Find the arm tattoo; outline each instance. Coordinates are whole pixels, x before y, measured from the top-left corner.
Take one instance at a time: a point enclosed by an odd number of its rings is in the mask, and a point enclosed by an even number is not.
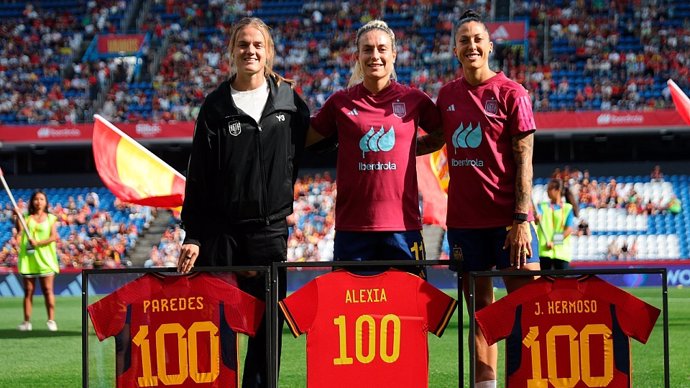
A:
[[[515,212],[528,213],[531,207],[531,196],[533,173],[532,157],[533,155],[534,137],[533,133],[517,135],[512,138],[512,147],[514,156],[514,160],[516,164],[516,171]]]

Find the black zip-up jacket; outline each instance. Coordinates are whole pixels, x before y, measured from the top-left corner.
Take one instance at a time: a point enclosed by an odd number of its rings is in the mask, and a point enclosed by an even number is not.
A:
[[[186,234],[185,242],[200,245],[201,241],[223,231],[256,228],[284,219],[293,211],[294,186],[309,124],[309,110],[304,102],[288,83],[282,82],[278,85],[276,79],[268,76],[269,96],[259,123],[235,106],[231,96],[230,81],[226,81],[208,95],[202,105],[197,118],[188,170],[184,202],[181,217]]]

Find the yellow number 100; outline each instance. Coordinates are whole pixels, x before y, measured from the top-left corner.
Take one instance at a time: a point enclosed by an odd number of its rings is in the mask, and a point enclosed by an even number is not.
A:
[[[192,324],[188,331],[178,323],[169,323],[160,325],[155,334],[157,376],[152,374],[151,353],[150,343],[148,338],[149,330],[148,325],[142,325],[132,340],[135,345],[141,348],[141,356],[143,376],[138,378],[138,386],[144,387],[157,386],[159,378],[164,385],[181,385],[189,376],[197,383],[211,383],[219,376],[219,363],[211,361],[211,370],[207,372],[199,372],[197,355],[198,350],[197,343],[197,334],[207,332],[210,340],[210,350],[211,360],[219,354],[219,345],[218,328],[209,320]],[[165,335],[177,335],[179,373],[172,375],[168,374],[166,364],[167,356],[165,348]],[[188,340],[184,334],[188,334]]]
[[[530,349],[532,369],[532,379],[528,379],[527,388],[547,388],[549,381],[555,388],[572,388],[581,380],[589,387],[607,387],[613,378],[613,342],[611,338],[611,330],[604,324],[588,324],[578,333],[571,325],[556,325],[549,329],[546,336],[546,355],[548,374],[548,380],[543,377],[541,363],[541,344],[539,340],[539,327],[531,326],[529,332],[522,341],[525,346]],[[594,335],[603,336],[604,372],[604,376],[592,376],[590,368],[590,338]],[[568,337],[571,376],[567,377],[557,377],[557,370],[556,337],[563,336]],[[579,333],[580,341],[577,339]]]
[[[358,317],[355,323],[355,356],[360,363],[366,364],[372,362],[376,354],[376,324],[374,318],[370,315],[365,314]],[[400,319],[397,315],[389,314],[381,318],[379,334],[379,355],[382,360],[387,363],[393,363],[399,358],[400,352],[400,330],[401,324]],[[333,365],[348,365],[353,364],[353,358],[348,356],[347,341],[347,332],[346,317],[340,314],[333,322],[338,327],[339,333],[339,357],[333,359]],[[392,349],[388,349],[388,343],[389,327],[392,323]],[[365,329],[365,325],[368,332],[368,342],[365,347],[363,339],[363,333]]]

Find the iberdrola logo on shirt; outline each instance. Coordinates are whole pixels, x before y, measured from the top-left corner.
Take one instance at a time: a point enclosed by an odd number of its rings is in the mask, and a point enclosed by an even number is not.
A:
[[[471,123],[466,126],[462,122],[459,127],[455,131],[452,136],[452,143],[455,149],[460,148],[478,148],[482,141],[482,135],[481,126],[479,123],[475,128]]]
[[[368,132],[360,139],[359,146],[362,152],[362,157],[365,157],[366,152],[387,152],[393,149],[395,142],[395,131],[393,126],[386,132],[384,127],[382,126],[377,130],[372,126]]]
[[[451,139],[454,150],[453,156],[457,154],[458,148],[467,149],[476,149],[481,145],[483,136],[480,123],[475,126],[470,123],[466,125],[462,122],[459,127],[454,132]],[[451,167],[484,167],[484,161],[481,159],[457,159],[451,156],[450,161]]]
[[[392,150],[395,145],[395,130],[392,125],[387,132],[382,124],[378,129],[372,125],[367,133],[363,135],[359,142],[359,146],[362,153],[362,158],[364,159],[367,152],[387,152]],[[358,162],[358,171],[373,171],[396,170],[397,168],[396,164],[391,161],[384,162],[380,161],[373,163]]]

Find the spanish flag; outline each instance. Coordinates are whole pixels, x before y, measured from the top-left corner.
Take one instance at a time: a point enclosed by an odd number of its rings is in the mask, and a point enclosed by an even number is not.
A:
[[[182,205],[184,197],[185,177],[101,116],[94,114],[94,124],[92,145],[96,168],[101,179],[105,185],[116,197],[125,202],[148,206],[166,208],[176,208]]]
[[[449,180],[446,148],[445,146],[441,149],[433,153],[417,157],[417,170],[419,190],[422,203],[422,213],[423,223],[437,225],[441,226],[445,228],[446,224],[447,208],[447,198],[448,184]]]
[[[683,91],[673,80],[670,79],[666,82],[670,89],[671,95],[677,110],[680,115],[687,124],[690,125],[690,100],[686,94]]]

